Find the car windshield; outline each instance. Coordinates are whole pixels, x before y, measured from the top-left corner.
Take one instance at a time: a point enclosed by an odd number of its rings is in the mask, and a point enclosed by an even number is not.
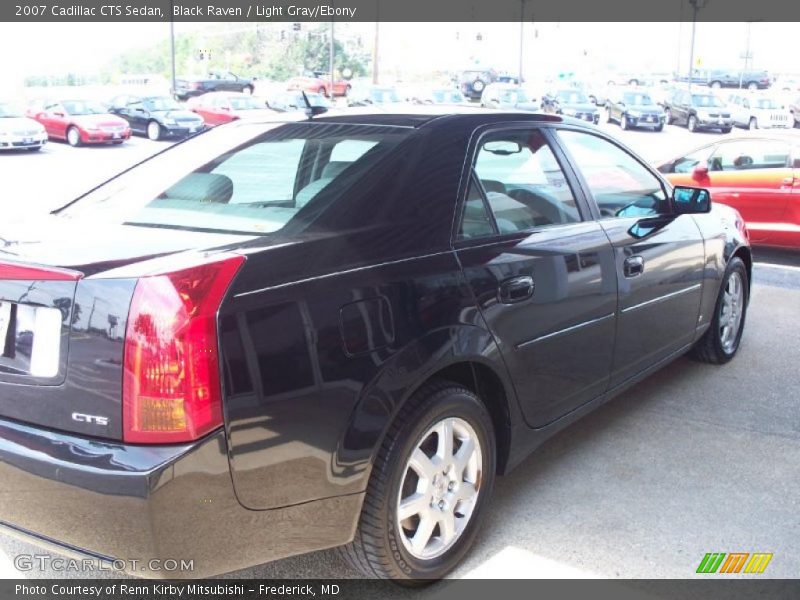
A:
[[[56,212],[61,217],[89,220],[98,227],[125,225],[248,235],[261,235],[282,231],[302,231],[322,212],[364,189],[364,176],[379,168],[389,169],[391,160],[383,159],[414,131],[404,128],[330,124],[300,121],[280,124],[249,124],[215,129],[139,165]]]
[[[254,110],[258,110],[266,108],[265,104],[250,96],[232,96],[227,98],[232,109],[239,111]]]
[[[155,97],[145,99],[144,102],[145,107],[150,111],[155,112],[162,111],[181,110],[182,106],[170,97]]]
[[[67,100],[60,103],[68,114],[75,116],[98,114],[104,114],[108,112],[106,108],[98,102],[85,100]]]
[[[560,102],[567,104],[581,104],[589,102],[588,97],[583,92],[575,90],[565,90],[557,93],[557,97]]]
[[[694,106],[701,107],[724,107],[725,105],[720,99],[713,95],[692,95],[692,102]]]
[[[765,98],[763,99],[757,99],[754,103],[755,107],[761,109],[769,109],[773,110],[781,108],[780,104],[771,99]]]
[[[651,106],[654,104],[652,100],[649,95],[641,93],[624,93],[623,96],[623,101],[626,105],[633,106]]]
[[[386,89],[374,89],[370,90],[370,98],[372,102],[377,104],[386,103],[393,103],[400,102],[401,100],[396,91],[390,87]]]
[[[510,89],[506,90],[500,90],[500,101],[506,103],[512,103],[512,104],[529,102],[529,99],[525,91],[521,89]]]
[[[23,115],[22,111],[15,107],[9,104],[4,103],[0,103],[0,118],[11,118],[22,117]]]
[[[463,102],[464,98],[462,94],[458,91],[446,90],[434,90],[432,93],[433,100],[438,103],[456,103]]]

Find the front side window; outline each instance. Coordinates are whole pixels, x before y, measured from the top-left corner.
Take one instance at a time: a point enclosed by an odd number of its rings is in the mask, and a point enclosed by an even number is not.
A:
[[[288,227],[293,231],[305,229],[322,210],[335,209],[338,203],[381,163],[413,132],[408,129],[357,125],[347,126],[303,122],[271,125],[258,124],[216,129],[182,144],[179,152],[171,150],[136,167],[103,185],[57,213],[64,218],[82,218],[104,225],[126,225],[254,235],[274,233]]]
[[[500,233],[508,233],[540,227],[579,222],[581,218],[574,195],[554,154],[540,130],[525,130],[492,133],[483,138],[479,147],[474,167],[495,218]]]
[[[603,218],[645,216],[663,214],[669,211],[668,199],[660,180],[633,156],[615,144],[595,135],[576,131],[562,130],[558,134],[572,156],[575,164],[582,174]]]
[[[791,152],[789,144],[778,141],[755,140],[751,141],[732,142],[720,144],[709,162],[709,170],[714,171],[732,171],[756,169],[772,169],[788,167]]]

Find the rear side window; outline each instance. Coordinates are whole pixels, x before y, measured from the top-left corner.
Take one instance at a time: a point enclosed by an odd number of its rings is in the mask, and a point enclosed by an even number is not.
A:
[[[541,132],[537,130],[493,132],[482,139],[476,158],[475,171],[482,185],[500,233],[507,233],[540,227],[573,223],[581,220],[574,195],[556,158]]]
[[[479,188],[474,179],[472,179],[469,186],[468,193],[465,203],[458,237],[463,240],[488,236],[493,235],[495,232],[491,217],[487,209],[486,204]]]
[[[558,134],[572,156],[575,164],[581,172],[603,218],[658,215],[669,211],[668,199],[660,180],[633,156],[615,144],[592,134],[561,129]]]

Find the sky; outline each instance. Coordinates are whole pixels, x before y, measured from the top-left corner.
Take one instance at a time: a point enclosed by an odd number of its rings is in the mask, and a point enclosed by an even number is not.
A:
[[[688,66],[691,23],[527,23],[523,25],[523,72],[528,78],[565,71],[590,72],[610,68],[626,71],[674,71],[679,65],[684,72]],[[26,75],[56,73],[69,70],[87,73],[99,70],[110,57],[122,51],[149,45],[167,37],[169,33],[168,23],[0,23],[0,81],[21,81]],[[387,77],[410,79],[434,67],[443,70],[457,70],[472,66],[491,67],[516,73],[519,67],[520,23],[380,23],[380,71]],[[742,66],[749,26],[752,66],[767,69],[774,73],[799,71],[795,53],[787,50],[797,47],[797,23],[697,23],[695,56],[702,66],[727,68]],[[371,45],[375,28],[374,23],[352,23],[335,26],[363,36],[366,43]],[[177,23],[176,32],[207,27],[201,23]],[[242,27],[256,26],[242,23]]]

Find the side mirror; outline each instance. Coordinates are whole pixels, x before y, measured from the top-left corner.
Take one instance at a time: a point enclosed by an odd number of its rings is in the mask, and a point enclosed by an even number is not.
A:
[[[680,186],[676,186],[673,190],[672,200],[676,214],[700,214],[709,213],[711,209],[711,198],[708,190],[701,188],[697,188]]]
[[[64,117],[65,115],[65,113],[61,111],[53,111],[53,113],[52,114],[57,117]]]
[[[704,163],[700,163],[693,168],[692,173],[692,178],[696,180],[700,180],[704,179],[708,177],[708,171],[709,173],[708,165]]]

